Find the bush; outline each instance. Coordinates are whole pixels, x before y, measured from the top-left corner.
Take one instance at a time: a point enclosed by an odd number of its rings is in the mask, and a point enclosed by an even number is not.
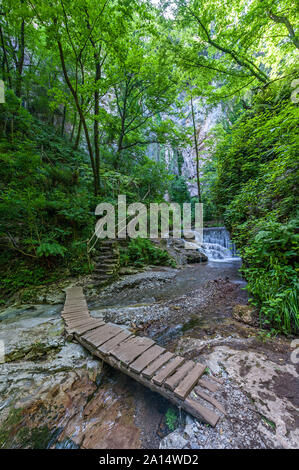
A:
[[[121,266],[132,265],[137,267],[141,267],[145,265],[158,265],[175,266],[175,262],[169,255],[166,250],[158,248],[148,239],[138,237],[138,238],[130,240],[126,248],[121,247],[120,252],[120,260]]]

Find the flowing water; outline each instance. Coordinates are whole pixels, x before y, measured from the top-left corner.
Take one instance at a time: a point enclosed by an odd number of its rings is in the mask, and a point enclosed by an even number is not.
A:
[[[195,242],[194,244],[198,246],[198,249],[202,252],[208,257],[209,261],[222,261],[226,262],[231,261],[240,261],[235,245],[231,240],[229,233],[225,227],[213,227],[209,228],[203,228],[203,238],[198,232],[194,232],[195,236]]]

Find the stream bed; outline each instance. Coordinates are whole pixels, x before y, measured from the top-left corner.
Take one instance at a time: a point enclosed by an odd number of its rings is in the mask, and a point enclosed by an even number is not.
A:
[[[60,312],[63,305],[28,305],[8,308],[0,313],[0,339],[4,341],[6,362],[0,365],[0,446],[6,448],[24,447],[45,448],[223,448],[298,447],[298,372],[291,358],[290,340],[283,338],[270,338],[254,324],[250,325],[237,320],[234,315],[236,308],[248,308],[245,284],[239,273],[240,260],[234,259],[226,262],[216,261],[185,266],[179,269],[167,268],[153,268],[143,272],[126,276],[97,293],[86,291],[92,316],[128,326],[137,334],[150,336],[161,345],[186,357],[206,364],[211,372],[225,381],[217,397],[225,406],[227,414],[222,416],[216,428],[211,428],[174,408],[168,401],[94,358],[78,344],[66,342]]]

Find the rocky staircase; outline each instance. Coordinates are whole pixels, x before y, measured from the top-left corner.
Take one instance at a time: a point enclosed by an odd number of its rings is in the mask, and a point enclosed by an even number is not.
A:
[[[103,286],[110,282],[118,277],[119,267],[119,252],[117,240],[105,239],[98,243],[98,245],[93,251],[93,257],[95,268],[93,273],[92,280],[96,286]]]

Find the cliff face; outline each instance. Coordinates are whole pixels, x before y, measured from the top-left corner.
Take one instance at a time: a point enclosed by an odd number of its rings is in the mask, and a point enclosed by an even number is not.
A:
[[[170,172],[174,174],[181,174],[185,177],[191,197],[197,196],[196,171],[196,156],[193,133],[193,126],[190,101],[184,108],[184,118],[180,119],[175,119],[176,123],[185,128],[192,130],[189,144],[185,147],[174,149],[170,145],[152,144],[148,147],[148,156],[157,161],[165,161]],[[203,162],[209,158],[213,144],[213,140],[211,136],[211,131],[223,114],[223,111],[220,104],[213,108],[207,107],[200,98],[195,98],[193,102],[196,125],[198,146],[201,160],[200,168]],[[183,162],[180,169],[177,156],[181,156]]]
[[[204,161],[210,157],[211,149],[213,146],[213,141],[211,135],[210,135],[213,128],[222,115],[222,110],[220,105],[212,109],[209,109],[201,104],[199,99],[194,100],[194,107],[198,146],[199,150],[200,160],[199,166],[201,167]],[[181,149],[184,162],[182,169],[182,173],[186,178],[191,197],[197,196],[196,173],[196,155],[193,136],[189,147]],[[189,107],[188,117],[186,121],[186,126],[191,126],[193,125],[192,121],[191,108]]]

